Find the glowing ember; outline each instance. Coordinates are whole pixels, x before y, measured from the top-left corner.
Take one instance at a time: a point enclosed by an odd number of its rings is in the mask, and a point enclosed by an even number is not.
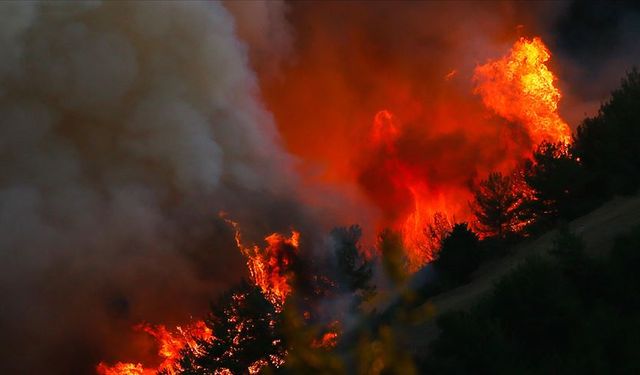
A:
[[[313,341],[311,345],[314,348],[332,348],[336,346],[338,337],[338,333],[336,332],[325,332],[320,339],[316,340]]]
[[[322,336],[312,341],[311,346],[313,348],[323,348],[327,349],[334,348],[337,344],[339,336],[340,328],[340,321],[334,321],[329,324],[327,331],[322,334]]]
[[[268,246],[261,248],[256,245],[249,247],[245,246],[242,242],[240,229],[238,223],[228,219],[224,219],[232,225],[235,231],[235,237],[236,243],[239,249],[247,258],[247,266],[252,280],[262,291],[265,296],[277,309],[281,308],[292,289],[290,284],[292,276],[291,268],[295,254],[298,250],[300,233],[296,231],[292,231],[289,237],[276,233],[272,234],[264,238]]]
[[[557,111],[561,94],[559,90],[554,84],[556,78],[546,65],[551,56],[549,51],[540,38],[535,37],[531,41],[523,37],[515,43],[510,53],[502,58],[477,67],[475,71],[475,79],[477,83],[476,92],[480,94],[485,105],[507,120],[521,123],[526,126],[534,146],[544,141],[569,143],[571,139],[571,132],[569,127],[560,117]]]
[[[162,361],[160,365],[156,368],[144,368],[142,364],[127,363],[119,362],[113,366],[109,366],[102,362],[98,364],[96,371],[98,375],[145,375],[154,374],[160,371],[164,371],[169,374],[176,374],[179,369],[178,363],[181,351],[188,347],[194,352],[198,352],[199,348],[198,340],[212,340],[212,332],[203,321],[198,321],[184,327],[177,326],[174,332],[169,331],[165,326],[161,325],[154,326],[147,324],[140,324],[135,326],[134,329],[145,332],[155,338],[159,347],[158,354]]]

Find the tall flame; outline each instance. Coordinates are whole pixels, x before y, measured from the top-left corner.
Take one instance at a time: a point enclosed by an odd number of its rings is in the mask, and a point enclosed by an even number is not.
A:
[[[555,85],[556,77],[548,68],[546,64],[551,58],[551,53],[539,37],[533,39],[521,38],[515,43],[509,54],[501,58],[487,63],[476,68],[474,78],[477,84],[476,92],[480,94],[485,105],[507,120],[521,123],[526,127],[534,146],[543,141],[570,143],[571,133],[569,126],[560,117],[557,110],[561,94],[559,90]]]
[[[293,275],[291,268],[295,254],[298,250],[299,244],[300,233],[292,229],[290,237],[277,233],[273,233],[265,237],[267,247],[261,248],[257,245],[249,246],[245,246],[242,241],[240,228],[238,223],[227,218],[224,219],[235,229],[235,240],[238,248],[243,255],[247,257],[247,265],[252,282],[259,287],[267,299],[278,309],[282,307],[287,297],[292,292],[291,279]],[[225,216],[222,212],[221,216]]]
[[[448,213],[458,208],[448,203],[445,196],[435,191],[423,177],[419,169],[399,156],[396,142],[402,130],[394,115],[389,110],[382,110],[375,115],[371,132],[371,143],[373,147],[379,150],[384,154],[381,168],[385,171],[384,175],[391,180],[391,184],[395,193],[409,195],[412,202],[411,209],[397,225],[402,234],[404,245],[407,252],[408,268],[413,271],[434,259],[438,250],[440,241],[450,228]]]

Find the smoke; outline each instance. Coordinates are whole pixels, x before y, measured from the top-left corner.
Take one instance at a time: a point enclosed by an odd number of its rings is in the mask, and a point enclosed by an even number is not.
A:
[[[260,101],[257,78],[250,68],[247,46],[237,38],[234,19],[220,3],[138,2],[4,2],[0,4],[0,156],[2,170],[0,177],[0,322],[3,329],[1,373],[90,373],[97,360],[127,357],[122,353],[135,352],[147,354],[149,346],[129,335],[131,324],[146,321],[178,322],[205,311],[213,295],[236,281],[245,273],[244,261],[234,247],[232,231],[216,216],[221,209],[243,224],[243,231],[256,240],[269,230],[282,230],[306,217],[295,197],[297,183],[293,158],[283,150],[272,117]],[[238,26],[240,32],[260,34],[261,25],[254,31]],[[279,17],[276,9],[268,12],[269,17]]]
[[[604,100],[608,98],[610,93],[619,86],[621,78],[634,66],[640,64],[640,49],[637,42],[640,37],[640,7],[636,2],[620,1],[613,2],[599,1],[586,2],[570,1],[560,4],[553,4],[546,16],[543,30],[543,35],[550,41],[549,46],[556,54],[558,73],[561,79],[561,88],[565,96],[560,111],[572,127],[576,127],[586,116],[594,116]]]

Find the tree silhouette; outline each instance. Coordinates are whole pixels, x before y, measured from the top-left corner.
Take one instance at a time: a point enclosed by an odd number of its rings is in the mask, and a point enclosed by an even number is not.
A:
[[[487,236],[494,236],[498,238],[503,239],[510,235],[520,231],[531,220],[526,209],[527,195],[527,187],[523,182],[512,176],[504,176],[498,172],[491,172],[486,180],[481,181],[479,185],[474,192],[474,200],[471,204],[471,208],[477,219],[476,228],[479,232]]]
[[[343,227],[334,229],[331,233],[331,238],[333,241],[338,269],[340,286],[348,292],[355,293],[365,300],[371,297],[375,291],[375,286],[371,284],[372,272],[372,263],[365,258],[359,244],[362,233],[360,226],[355,225],[348,228]]]
[[[524,178],[527,184],[533,191],[534,199],[530,201],[531,207],[537,218],[553,222],[558,218],[572,219],[586,212],[585,192],[586,180],[585,170],[571,155],[569,147],[561,143],[552,143],[544,142],[537,147],[531,159],[525,163]]]
[[[466,223],[455,224],[449,235],[443,239],[441,249],[435,262],[435,267],[446,277],[456,282],[462,282],[466,281],[471,273],[478,267],[481,257],[479,240],[476,234],[469,229]]]
[[[640,109],[640,72],[634,67],[622,81],[620,88],[612,92],[610,100],[602,105],[597,116],[585,119],[578,128],[573,148],[575,156],[584,164],[594,177],[591,188],[597,190],[599,195],[605,199],[612,194],[621,193],[634,193],[640,185]]]

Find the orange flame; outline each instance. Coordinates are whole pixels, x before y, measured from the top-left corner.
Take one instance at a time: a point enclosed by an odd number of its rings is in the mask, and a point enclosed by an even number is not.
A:
[[[160,371],[165,371],[169,374],[176,374],[179,370],[179,366],[178,362],[181,356],[181,351],[187,347],[196,352],[200,350],[199,340],[212,340],[212,330],[202,321],[197,321],[184,327],[177,326],[173,333],[163,325],[159,325],[155,326],[144,323],[135,326],[133,329],[144,332],[154,337],[159,347],[158,355],[163,361],[155,368],[145,368],[141,363],[129,363],[119,362],[112,366],[110,366],[103,362],[99,363],[96,369],[97,375],[147,375],[154,374]]]
[[[340,333],[340,321],[334,321],[329,324],[327,328],[328,330],[322,334],[319,338],[315,339],[311,342],[311,348],[322,348],[327,349],[334,348],[337,344]]]
[[[290,270],[295,254],[298,250],[299,244],[300,233],[294,230],[289,237],[276,233],[272,233],[264,238],[268,246],[261,248],[256,245],[250,247],[243,245],[240,228],[238,223],[229,219],[225,218],[225,221],[232,225],[235,231],[235,239],[237,246],[241,253],[247,257],[247,265],[251,279],[255,285],[259,287],[267,299],[278,309],[282,307],[287,297],[291,293],[292,289],[290,284],[292,276],[292,271]]]
[[[558,88],[554,85],[556,78],[546,65],[552,55],[539,37],[531,39],[520,38],[514,45],[508,55],[476,68],[474,78],[477,84],[476,92],[480,94],[485,105],[507,120],[521,123],[526,126],[534,146],[544,141],[569,143],[571,139],[571,132],[569,127],[560,117],[557,110],[561,94]]]
[[[423,172],[428,166],[403,156],[404,132],[403,126],[389,110],[381,110],[374,117],[371,132],[371,145],[378,160],[377,170],[384,171],[376,176],[389,180],[390,187],[384,191],[383,199],[396,202],[390,206],[396,210],[400,207],[409,207],[403,214],[391,213],[396,218],[392,225],[401,232],[406,252],[409,270],[414,271],[435,259],[442,240],[450,230],[454,219],[471,220],[472,216],[467,203],[474,198],[468,186],[444,186],[432,184]],[[542,141],[569,143],[571,139],[569,126],[560,118],[557,110],[561,94],[555,83],[556,78],[546,65],[551,56],[548,49],[539,38],[527,39],[521,38],[514,44],[510,53],[506,56],[476,68],[474,79],[477,85],[475,91],[481,95],[484,105],[506,119],[522,124],[532,142],[524,145],[523,156]],[[526,186],[513,186],[524,191]],[[444,78],[453,77],[454,70]],[[511,173],[514,164],[505,173]],[[455,164],[449,167],[455,169]]]
[[[127,363],[119,362],[112,366],[109,366],[102,362],[98,364],[96,370],[98,375],[150,375],[155,373],[155,370],[151,369],[144,369],[142,364]]]

